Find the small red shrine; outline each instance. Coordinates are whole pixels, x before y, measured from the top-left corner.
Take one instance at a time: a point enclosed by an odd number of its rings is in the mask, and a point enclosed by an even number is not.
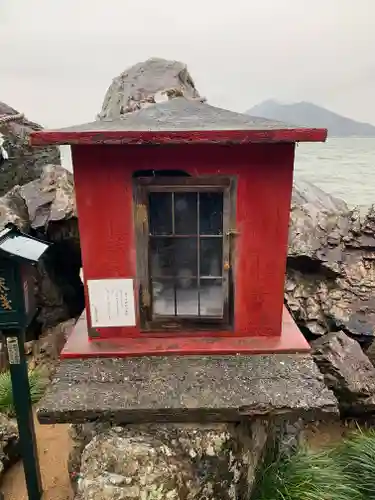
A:
[[[325,141],[327,133],[324,129],[298,128],[213,107],[207,104],[180,97],[124,115],[121,119],[101,121],[59,130],[44,130],[32,133],[31,142],[34,146],[71,145],[82,255],[86,310],[72,332],[62,353],[64,358],[166,354],[170,353],[197,354],[300,352],[309,350],[308,344],[283,305],[284,276],[286,264],[295,143]]]

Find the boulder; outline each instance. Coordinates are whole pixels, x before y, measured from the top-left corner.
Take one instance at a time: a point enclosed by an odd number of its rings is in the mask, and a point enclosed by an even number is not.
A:
[[[134,425],[111,427],[109,423],[86,424],[72,427],[72,437],[77,446],[86,443],[80,453],[75,452],[74,469],[70,471],[76,495],[74,500],[101,500],[146,498],[186,500],[214,499],[231,500],[238,498],[256,498],[257,483],[264,470],[272,461],[290,456],[298,447],[303,435],[304,421],[299,419],[290,421],[285,418],[274,420],[257,418],[240,423],[168,424]]]
[[[79,270],[81,266],[80,248],[74,189],[73,176],[59,165],[46,165],[41,168],[40,177],[22,186],[16,186],[0,199],[0,230],[9,222],[13,222],[22,230],[53,243],[46,256],[39,266],[39,276],[37,293],[39,304],[41,308],[39,319],[44,328],[49,328],[73,316],[79,315],[83,308],[84,303],[83,294],[83,286],[79,276]]]
[[[233,424],[187,424],[183,425],[165,424],[142,426],[113,427],[94,436],[82,453],[81,466],[77,479],[77,500],[125,498],[154,498],[160,500],[172,500],[217,499],[228,500],[241,497],[244,492],[246,497],[252,488],[256,470],[261,460],[267,443],[268,424],[259,420],[251,424],[240,437],[238,428]]]
[[[324,377],[326,385],[333,391],[338,400],[342,413],[346,416],[356,416],[375,411],[375,368],[362,349],[357,341],[348,337],[343,331],[328,334],[316,340],[312,343],[313,349],[313,357]]]
[[[69,428],[69,434],[73,445],[70,451],[68,461],[68,471],[72,487],[75,493],[77,488],[77,481],[80,475],[82,453],[85,448],[95,436],[111,428],[111,422],[88,422],[84,424],[71,424]]]
[[[43,165],[50,163],[56,164],[60,163],[60,156],[58,148],[52,147],[38,149],[30,147],[28,137],[31,131],[40,130],[41,126],[28,120],[23,114],[12,108],[4,103],[0,102],[0,134],[4,141],[3,146],[9,158],[6,162],[1,154],[0,163],[0,196],[6,193],[16,185],[25,184],[39,177],[41,173]]]
[[[60,166],[60,154],[58,148],[30,148],[28,135],[33,131],[42,130],[41,126],[26,119],[23,114],[0,102],[0,134],[3,150],[0,160],[0,196],[0,226],[0,230],[9,222],[16,224],[20,229],[41,238],[54,243],[43,262],[39,267],[39,278],[36,292],[41,310],[39,321],[46,328],[53,326],[73,316],[79,315],[83,308],[83,291],[79,273],[81,261],[73,181],[72,175]]]
[[[18,436],[18,432],[17,425],[15,421],[0,413],[0,478],[7,469],[16,462],[19,458]]]
[[[71,318],[53,327],[46,329],[39,338],[26,344],[24,347],[30,349],[25,353],[32,355],[32,358],[28,364],[31,369],[37,367],[43,370],[44,374],[48,377],[52,375],[60,356],[61,351],[65,344],[76,322],[75,318]]]
[[[98,115],[98,120],[120,118],[124,113],[132,112],[161,101],[170,99],[174,97],[183,96],[189,99],[197,99],[204,101],[195,87],[194,82],[188,70],[186,65],[178,61],[168,60],[160,58],[151,58],[127,69],[114,79],[106,93],[101,111]]]
[[[350,210],[344,202],[334,198],[307,182],[300,181],[294,185],[291,211],[289,244],[285,290],[285,300],[289,309],[307,336],[313,338],[334,331],[342,330],[365,345],[372,342],[375,332],[375,283],[374,279],[375,243],[375,208],[371,207],[364,216],[357,210]]]

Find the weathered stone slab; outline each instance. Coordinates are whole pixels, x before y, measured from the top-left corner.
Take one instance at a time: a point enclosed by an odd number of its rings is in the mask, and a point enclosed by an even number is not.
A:
[[[328,414],[337,412],[337,402],[332,392],[325,387],[323,379],[311,356],[299,355],[272,355],[268,356],[219,356],[201,357],[185,356],[145,357],[118,359],[63,360],[60,365],[53,382],[39,405],[38,416],[41,423],[78,423],[93,420],[113,421],[119,423],[131,423],[163,421],[177,422],[236,421],[250,417],[283,415],[288,414],[289,419],[293,414],[307,418],[323,418]]]

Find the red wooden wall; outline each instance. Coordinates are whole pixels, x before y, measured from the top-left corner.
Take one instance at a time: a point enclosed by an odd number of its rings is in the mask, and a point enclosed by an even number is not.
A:
[[[234,331],[229,335],[280,335],[283,303],[284,276],[286,261],[290,204],[293,176],[294,144],[278,143],[279,144],[219,145],[120,146],[72,146],[72,152],[83,264],[85,280],[120,277],[136,278],[136,256],[134,242],[132,199],[132,174],[135,170],[164,169],[184,170],[192,175],[237,175],[237,228],[240,234],[236,238],[236,266],[234,272],[235,294],[235,318]],[[99,328],[101,337],[140,336],[139,327]]]

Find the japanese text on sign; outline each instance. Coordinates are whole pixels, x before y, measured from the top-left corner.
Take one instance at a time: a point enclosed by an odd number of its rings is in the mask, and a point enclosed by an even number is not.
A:
[[[87,281],[90,308],[91,324],[92,327],[109,327],[134,326],[136,322],[135,317],[134,291],[132,279],[118,279],[91,280]]]
[[[20,364],[20,354],[18,341],[17,337],[9,337],[7,338],[7,342],[8,356],[9,364],[13,365],[16,364]]]

